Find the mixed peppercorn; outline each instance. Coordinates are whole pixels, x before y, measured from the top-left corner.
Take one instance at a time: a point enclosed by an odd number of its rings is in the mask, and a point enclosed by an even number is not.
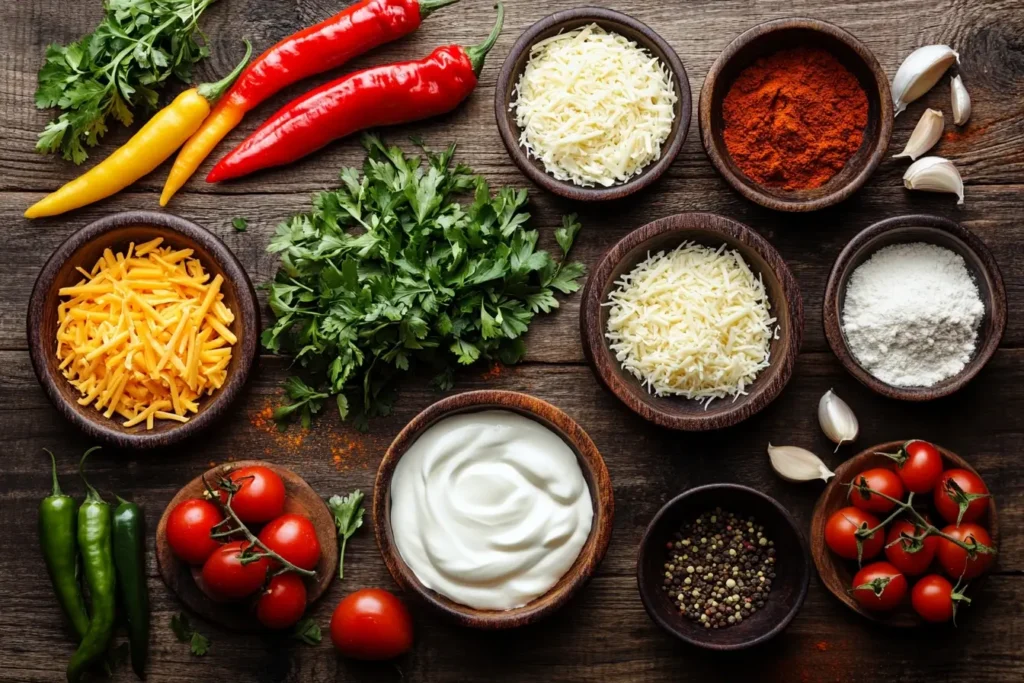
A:
[[[688,619],[702,623],[706,629],[724,628],[740,623],[766,604],[775,576],[775,544],[764,535],[764,527],[756,524],[754,517],[743,518],[717,507],[712,511],[701,514],[691,524],[683,526],[666,545],[667,551],[662,589]]]

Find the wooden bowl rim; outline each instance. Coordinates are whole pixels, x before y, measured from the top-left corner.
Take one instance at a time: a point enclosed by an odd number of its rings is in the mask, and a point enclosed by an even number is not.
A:
[[[258,336],[261,325],[258,300],[251,281],[244,268],[228,247],[216,236],[193,222],[173,214],[150,211],[128,211],[112,214],[94,221],[70,235],[53,253],[41,269],[31,293],[27,316],[27,332],[31,363],[37,378],[54,408],[89,437],[121,448],[146,449],[162,447],[177,443],[206,429],[224,415],[241,392],[258,355]],[[94,241],[102,241],[110,232],[135,226],[160,228],[177,234],[182,245],[198,245],[208,252],[237,292],[238,310],[234,311],[244,334],[232,353],[238,353],[240,362],[217,392],[203,399],[200,411],[187,422],[176,424],[157,433],[143,431],[128,431],[115,420],[93,421],[84,417],[61,394],[57,384],[68,381],[62,376],[53,374],[46,359],[52,354],[51,341],[42,339],[43,317],[49,310],[47,300],[56,283],[56,278],[65,262]]]
[[[749,226],[730,218],[712,213],[689,212],[667,216],[644,225],[628,234],[609,249],[589,275],[582,296],[580,311],[581,339],[586,357],[594,373],[604,386],[631,410],[645,419],[663,427],[686,431],[705,431],[732,426],[758,413],[776,399],[791,379],[803,338],[804,316],[802,296],[798,283],[783,258],[767,240]],[[690,230],[702,231],[710,236],[725,236],[740,241],[763,259],[779,281],[784,295],[784,302],[772,302],[774,308],[787,308],[791,323],[785,352],[772,358],[769,368],[762,371],[748,394],[724,412],[712,415],[668,413],[651,402],[646,393],[642,402],[636,404],[623,378],[597,361],[598,354],[608,356],[610,365],[618,364],[607,348],[601,321],[602,292],[611,275],[627,255],[643,244],[666,234]],[[769,386],[757,383],[774,366],[778,366],[778,381]],[[706,220],[706,225],[694,225],[700,220]]]
[[[668,633],[689,644],[714,651],[730,651],[748,648],[771,639],[783,631],[800,610],[808,593],[811,567],[807,541],[791,513],[774,498],[752,487],[734,483],[711,483],[691,488],[676,496],[663,505],[648,524],[643,535],[638,549],[636,567],[638,590],[645,609],[652,620]],[[784,617],[770,629],[748,640],[731,643],[716,643],[693,638],[685,632],[677,629],[655,609],[654,600],[663,599],[650,587],[643,571],[647,554],[655,550],[655,544],[660,548],[661,541],[654,538],[654,530],[662,519],[689,498],[699,494],[727,490],[758,498],[767,503],[775,510],[796,538],[801,551],[801,571],[802,579],[795,600]]]
[[[397,583],[442,617],[466,627],[491,630],[513,628],[535,623],[559,609],[587,583],[606,553],[611,537],[614,514],[614,497],[609,473],[597,447],[580,425],[557,407],[543,400],[521,392],[494,390],[477,390],[446,397],[429,406],[413,418],[396,437],[381,460],[375,481],[372,515],[375,534],[381,554],[389,572]],[[552,589],[524,606],[507,611],[475,609],[455,602],[424,586],[402,559],[395,545],[389,522],[390,489],[392,476],[399,460],[422,432],[442,419],[459,413],[476,412],[489,409],[509,410],[533,419],[556,433],[572,448],[589,483],[591,496],[594,503],[594,516],[590,535],[572,566]]]
[[[769,209],[791,212],[810,212],[834,205],[846,199],[863,186],[885,157],[893,131],[894,111],[888,77],[872,51],[863,43],[849,32],[832,23],[807,17],[793,17],[762,22],[746,30],[729,43],[712,65],[705,78],[698,101],[698,125],[701,139],[707,155],[713,166],[732,188],[748,199]],[[875,78],[876,93],[867,93],[869,98],[878,97],[880,106],[880,117],[876,138],[870,141],[871,151],[862,169],[845,183],[826,195],[808,199],[783,199],[764,190],[735,171],[716,149],[712,123],[713,93],[721,74],[742,49],[769,34],[794,29],[800,29],[820,33],[843,43],[853,51]]]
[[[332,514],[320,495],[301,477],[292,470],[270,462],[257,460],[241,460],[214,466],[190,481],[175,494],[164,509],[157,526],[155,537],[155,551],[158,572],[166,587],[191,611],[216,624],[234,630],[246,632],[273,631],[264,627],[252,616],[246,616],[240,608],[247,602],[231,603],[219,602],[207,596],[198,585],[196,593],[180,592],[177,587],[178,576],[189,567],[174,556],[167,543],[166,529],[170,513],[179,504],[187,499],[202,498],[205,490],[203,478],[208,476],[211,483],[228,468],[232,470],[252,466],[262,466],[271,469],[281,477],[285,484],[296,488],[303,503],[310,507],[317,502],[321,511],[320,517],[330,522],[328,529],[325,522],[318,526],[312,518],[321,546],[321,560],[317,567],[317,582],[311,586],[307,581],[307,601],[310,605],[326,593],[335,577],[339,559],[336,530]],[[191,567],[193,578],[196,569]]]
[[[1000,270],[990,250],[976,234],[950,219],[926,214],[915,214],[892,217],[875,223],[860,232],[845,246],[833,265],[827,283],[823,303],[823,324],[826,337],[833,352],[847,371],[863,384],[877,393],[889,398],[907,401],[927,401],[951,395],[962,388],[976,376],[997,351],[1005,331],[1007,312],[1006,294]],[[990,295],[985,304],[994,326],[992,332],[982,340],[972,359],[959,374],[931,387],[898,387],[884,383],[862,368],[853,356],[841,327],[842,312],[838,306],[841,296],[840,283],[848,279],[854,260],[865,246],[886,233],[915,228],[929,228],[948,233],[961,242],[973,253],[981,268],[981,273],[973,273],[972,263],[967,264],[973,275],[986,279]]]
[[[824,541],[824,531],[828,516],[834,511],[826,511],[825,505],[830,493],[865,467],[865,463],[879,452],[895,452],[909,440],[886,442],[866,449],[844,462],[835,470],[835,474],[818,499],[813,510],[811,524],[811,539],[821,539],[820,543],[812,542],[811,553],[817,571],[822,583],[828,591],[853,611],[877,623],[900,628],[907,628],[928,625],[908,607],[892,613],[872,612],[864,609],[847,593],[838,576],[836,563],[848,561],[833,556]],[[994,497],[989,497],[986,527],[997,550],[999,545],[998,516]],[[951,463],[958,468],[965,469],[979,476],[977,472],[966,460],[940,445],[928,442],[935,446],[942,455],[947,467]],[[976,589],[986,574],[971,582]],[[987,573],[991,573],[999,558],[998,552],[994,562]],[[871,561],[885,560],[882,556]]]
[[[494,101],[496,123],[503,143],[511,159],[524,175],[540,187],[554,194],[576,201],[601,201],[621,199],[645,188],[657,181],[671,165],[680,152],[688,132],[692,110],[692,97],[686,71],[679,57],[670,44],[646,24],[626,14],[605,8],[590,6],[558,11],[536,22],[524,31],[513,45],[502,66],[496,83]],[[512,91],[521,71],[516,65],[543,33],[564,24],[592,23],[606,26],[623,25],[639,34],[638,44],[656,56],[656,49],[665,55],[666,65],[675,78],[679,99],[678,124],[663,146],[661,156],[626,182],[608,187],[584,187],[556,179],[543,169],[534,165],[529,156],[519,145],[518,127],[511,124],[508,115]]]

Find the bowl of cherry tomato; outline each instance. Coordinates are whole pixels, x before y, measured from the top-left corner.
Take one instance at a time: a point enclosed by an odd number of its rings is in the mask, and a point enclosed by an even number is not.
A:
[[[969,594],[977,594],[978,582],[995,564],[999,542],[996,504],[980,475],[962,458],[948,450],[921,440],[904,442],[890,442],[867,449],[840,466],[815,507],[811,525],[812,555],[822,582],[843,603],[869,619],[900,627],[953,622],[959,608],[971,603]]]

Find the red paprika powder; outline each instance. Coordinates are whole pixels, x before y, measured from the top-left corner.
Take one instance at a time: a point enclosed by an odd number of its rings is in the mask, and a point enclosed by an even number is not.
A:
[[[728,152],[741,171],[756,183],[784,190],[812,189],[821,186],[838,173],[860,147],[867,122],[868,104],[867,97],[857,78],[830,53],[822,48],[800,47],[782,50],[757,60],[741,72],[730,88],[723,102],[724,138]]]

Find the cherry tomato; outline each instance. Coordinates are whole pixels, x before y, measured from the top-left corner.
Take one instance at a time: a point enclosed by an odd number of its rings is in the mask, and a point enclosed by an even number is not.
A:
[[[963,600],[969,603],[969,599],[955,593],[953,585],[945,578],[937,574],[933,574],[920,579],[912,589],[911,600],[914,610],[924,619],[929,622],[942,623],[950,621],[955,616],[955,601]]]
[[[967,550],[944,538],[940,538],[936,553],[938,561],[947,575],[954,579],[972,579],[984,573],[991,565],[995,557],[995,550],[990,536],[984,528],[974,523],[964,523],[958,526],[950,525],[941,530],[946,534],[968,544],[982,545],[991,549],[992,553],[975,552],[975,557],[971,558]]]
[[[265,581],[269,565],[267,560],[263,558],[244,564],[242,562],[242,553],[249,548],[249,541],[235,541],[221,546],[207,559],[202,570],[202,579],[207,589],[218,597],[228,600],[237,600],[247,597],[260,589]]]
[[[321,548],[312,522],[302,515],[290,513],[276,518],[267,524],[257,537],[267,548],[279,554],[286,560],[303,569],[313,570],[319,562],[321,554]]]
[[[867,512],[878,514],[884,514],[889,512],[895,507],[895,503],[880,496],[860,489],[864,487],[894,499],[901,500],[904,493],[904,487],[898,475],[893,471],[882,468],[874,468],[865,471],[855,477],[849,495],[850,502],[856,507]]]
[[[989,491],[980,477],[972,472],[964,469],[951,469],[943,472],[934,491],[934,504],[940,515],[949,523],[958,524],[965,522],[974,522],[984,514],[987,508]],[[960,519],[961,509],[964,513]]]
[[[905,575],[910,576],[916,576],[924,573],[932,563],[938,546],[939,536],[926,536],[923,541],[923,546],[912,552],[908,550],[915,545],[913,541],[901,540],[901,534],[920,536],[924,530],[905,520],[897,520],[892,524],[886,538],[885,555],[889,562]]]
[[[226,476],[240,488],[232,498],[232,508],[242,521],[248,523],[265,523],[283,514],[285,499],[285,489],[283,481],[275,472],[263,465],[238,468]],[[227,492],[221,491],[221,502],[227,502]]]
[[[898,569],[888,562],[876,562],[862,568],[855,576],[852,583],[851,594],[865,609],[876,611],[887,611],[892,609],[902,601],[906,594],[908,585],[906,579]]]
[[[221,545],[209,535],[214,526],[222,521],[224,517],[217,505],[205,499],[189,499],[180,503],[173,508],[168,516],[166,531],[167,542],[175,556],[182,561],[192,565],[201,565]]]
[[[897,471],[903,483],[908,491],[919,494],[929,492],[933,490],[943,470],[943,462],[941,454],[933,444],[919,440],[915,440],[907,443],[903,448],[906,459],[898,466]]]
[[[297,623],[304,613],[307,605],[307,592],[304,582],[301,577],[293,572],[289,572],[272,577],[265,591],[261,593],[256,606],[258,620],[266,627],[272,629],[282,629],[287,628]]]
[[[872,515],[856,507],[846,507],[833,514],[826,523],[825,532],[826,543],[832,551],[841,557],[856,560],[858,556],[856,532],[861,528],[874,528],[879,525],[879,520]],[[869,537],[863,540],[861,558],[869,559],[877,555],[882,549],[884,541],[884,530],[877,530]]]
[[[409,650],[412,644],[413,633],[411,617],[403,603],[391,593],[382,589],[371,588],[359,590],[345,597],[334,611],[330,625],[331,638],[334,645],[342,655],[360,660],[384,660],[393,658]]]

